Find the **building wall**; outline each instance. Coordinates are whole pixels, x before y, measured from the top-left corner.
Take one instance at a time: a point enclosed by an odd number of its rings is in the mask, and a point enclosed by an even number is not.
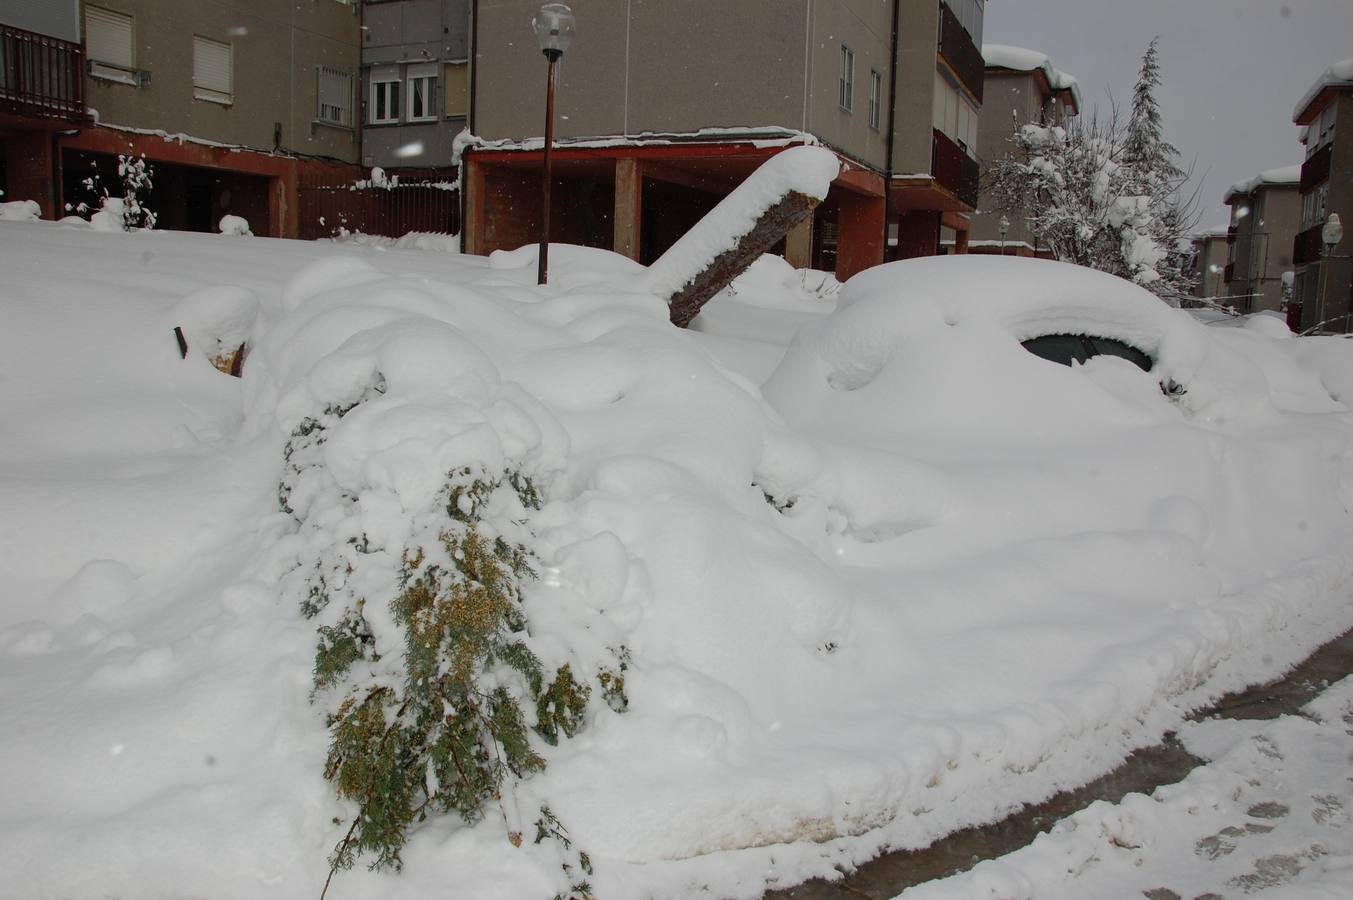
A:
[[[889,55],[891,50],[892,3],[885,0],[816,0],[809,4],[811,38],[809,42],[807,113],[803,129],[812,132],[830,145],[882,172],[887,168],[888,93],[890,77]],[[843,43],[854,52],[854,85],[852,111],[845,111],[840,104],[841,50]],[[880,122],[877,129],[870,127],[868,120],[871,69],[881,74]]]
[[[196,138],[266,150],[275,149],[354,162],[358,154],[357,131],[317,123],[318,84],[317,65],[353,72],[355,83],[358,66],[359,24],[355,6],[335,0],[193,0],[100,0],[89,4],[133,17],[134,66],[148,74],[148,81],[139,87],[92,77],[88,78],[88,101],[101,123],[186,134]],[[227,106],[193,97],[193,35],[232,45],[233,104]]]
[[[1247,267],[1248,291],[1258,295],[1250,311],[1280,309],[1282,301],[1281,274],[1292,269],[1293,240],[1300,229],[1301,204],[1298,186],[1261,186],[1256,190],[1254,222]]]
[[[939,3],[934,0],[902,0],[898,56],[896,120],[894,138],[894,173],[899,175],[929,173],[931,169],[933,115],[935,79],[940,77],[937,70],[937,40],[939,24]]]
[[[879,170],[886,168],[886,137],[892,9],[890,0],[587,0],[576,0],[577,33],[559,68],[555,133],[561,138],[767,127],[809,131],[849,156]],[[543,132],[544,62],[528,25],[538,4],[531,0],[482,0],[480,7],[475,131],[486,139],[539,137]],[[840,104],[841,44],[854,51],[853,109],[846,112]],[[880,72],[880,123],[876,130],[868,122],[870,69]],[[928,32],[929,69],[934,70],[934,10],[928,23],[908,26]],[[931,83],[924,82],[924,122],[930,121]],[[929,131],[926,127],[925,156],[929,163]],[[899,131],[915,125],[899,119]],[[936,0],[916,5],[937,7]]]
[[[1194,241],[1195,261],[1193,272],[1196,280],[1193,295],[1206,300],[1222,296],[1227,292],[1223,278],[1227,255],[1226,235],[1222,233],[1217,235],[1207,235]]]
[[[1316,245],[1308,248],[1307,262],[1297,268],[1297,294],[1303,305],[1301,325],[1306,328],[1314,326],[1323,319],[1329,320],[1348,312],[1353,294],[1353,225],[1353,126],[1353,90],[1344,90],[1331,99],[1336,105],[1335,135],[1332,144],[1328,180],[1319,184],[1328,184],[1328,212],[1338,214],[1345,227],[1345,235],[1341,243],[1335,247],[1327,265],[1318,234],[1323,222],[1304,222],[1303,237],[1311,239]],[[1328,327],[1338,331],[1353,330],[1353,321],[1332,321]]]
[[[37,33],[76,43],[81,41],[81,31],[79,7],[80,0],[0,0],[0,23]]]
[[[468,72],[457,82],[447,77],[447,66],[467,64],[469,53],[469,0],[368,0],[362,6],[362,83],[359,95],[363,133],[363,164],[385,167],[446,167],[452,165],[454,137],[466,126],[466,116],[447,114],[447,92],[467,89]],[[400,66],[410,63],[437,62],[439,71],[434,102],[439,117],[433,122],[370,123],[370,73],[373,66]],[[468,96],[464,93],[456,98],[456,106],[468,110]],[[401,96],[401,105],[407,104],[407,96]],[[405,92],[408,83],[401,78]]]

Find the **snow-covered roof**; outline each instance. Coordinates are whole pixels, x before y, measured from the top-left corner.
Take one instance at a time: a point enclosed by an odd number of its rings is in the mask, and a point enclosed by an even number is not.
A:
[[[1329,88],[1344,87],[1353,87],[1353,57],[1334,64],[1325,70],[1316,80],[1303,96],[1296,106],[1293,113],[1293,120],[1298,124],[1304,124],[1302,120],[1307,109],[1317,98],[1321,92]]]
[[[1042,71],[1046,77],[1053,91],[1071,91],[1077,111],[1081,108],[1081,98],[1077,78],[1053,67],[1048,55],[1039,51],[1004,44],[983,44],[982,52],[987,68],[1003,68],[1015,71]]]
[[[1229,229],[1226,225],[1222,225],[1196,231],[1192,236],[1192,240],[1199,241],[1211,238],[1219,238],[1226,237]]]
[[[1224,198],[1224,202],[1229,203],[1233,197],[1247,195],[1252,193],[1261,186],[1270,185],[1294,185],[1300,183],[1301,173],[1301,165],[1295,165],[1264,170],[1249,180],[1233,184],[1228,190]]]

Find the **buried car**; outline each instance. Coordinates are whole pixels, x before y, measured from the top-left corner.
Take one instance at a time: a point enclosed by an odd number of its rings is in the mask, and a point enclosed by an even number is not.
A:
[[[762,390],[790,424],[878,435],[925,432],[990,432],[1041,439],[1078,436],[1087,424],[1124,427],[1161,424],[1186,418],[1199,423],[1244,420],[1266,421],[1276,411],[1325,412],[1341,409],[1315,373],[1297,364],[1280,339],[1251,329],[1210,329],[1136,285],[1106,273],[1045,259],[953,255],[888,263],[862,272],[842,286],[837,312],[801,330]]]

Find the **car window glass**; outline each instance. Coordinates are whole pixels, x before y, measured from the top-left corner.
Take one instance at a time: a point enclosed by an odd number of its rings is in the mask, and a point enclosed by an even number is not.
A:
[[[1106,355],[1119,357],[1127,360],[1135,364],[1144,371],[1150,371],[1153,366],[1153,362],[1147,354],[1121,341],[1113,339],[1097,337],[1087,338],[1097,355]]]
[[[1078,335],[1058,334],[1037,337],[1021,342],[1024,348],[1035,355],[1047,360],[1069,366],[1073,361],[1083,363],[1089,358],[1090,354],[1082,337]]]

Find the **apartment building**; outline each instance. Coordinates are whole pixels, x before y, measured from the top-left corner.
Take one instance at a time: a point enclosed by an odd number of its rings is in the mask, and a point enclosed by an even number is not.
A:
[[[1353,331],[1349,313],[1353,312],[1353,236],[1346,236],[1327,253],[1320,234],[1331,213],[1336,213],[1347,229],[1353,219],[1353,57],[1327,68],[1298,102],[1292,119],[1301,129],[1301,140],[1305,148],[1305,161],[1300,170],[1301,228],[1293,244],[1293,261],[1296,273],[1294,293],[1301,306],[1301,325],[1304,330],[1325,322],[1325,330]]]
[[[1227,230],[1227,257],[1223,272],[1225,303],[1244,313],[1281,309],[1283,301],[1283,274],[1293,270],[1292,250],[1294,238],[1300,229],[1301,203],[1299,192],[1300,165],[1267,170],[1247,181],[1231,186],[1223,200],[1230,208],[1230,224]]]
[[[1228,254],[1228,227],[1221,227],[1202,231],[1192,236],[1192,262],[1190,268],[1195,280],[1193,295],[1200,300],[1224,305],[1226,293],[1225,276]]]
[[[366,0],[362,5],[361,65],[364,112],[362,119],[362,164],[400,173],[444,176],[454,164],[454,140],[468,122],[470,0]]]
[[[985,96],[978,123],[977,156],[984,169],[1009,155],[1013,131],[1026,124],[1058,124],[1079,113],[1082,103],[1076,78],[1055,69],[1046,53],[1007,45],[987,44],[981,47],[985,64]],[[1027,227],[1028,213],[997,209],[988,191],[983,191],[972,219],[970,252],[1028,256],[1050,256],[1047,247],[1039,248],[1037,237]]]
[[[56,213],[54,149],[55,136],[61,132],[87,124],[84,97],[84,54],[81,42],[79,1],[75,0],[36,2],[29,0],[0,0],[0,193],[0,201],[28,199],[38,201],[46,218]]]
[[[26,163],[27,178],[46,181],[40,202],[55,212],[99,200],[86,184],[94,174],[105,187],[118,185],[118,156],[145,157],[154,170],[154,188],[145,204],[157,214],[159,227],[213,232],[221,216],[229,212],[249,219],[256,233],[292,237],[298,233],[297,186],[303,171],[328,168],[355,178],[359,152],[356,106],[360,27],[355,0],[194,0],[81,0],[76,3],[0,0],[0,23],[32,10],[62,9],[66,39],[84,44],[83,102],[87,121],[55,134],[49,159]]]
[[[821,206],[787,238],[783,251],[795,265],[835,270],[842,278],[889,257],[936,254],[945,232],[965,248],[978,190],[977,121],[983,94],[983,64],[980,52],[983,0],[630,0],[572,0],[578,26],[571,48],[558,67],[551,232],[557,240],[608,248],[649,263],[762,162],[792,143],[819,143],[835,151],[846,167]],[[472,14],[473,87],[469,90],[469,126],[481,142],[464,156],[465,247],[476,254],[530,243],[538,237],[546,67],[530,28],[536,0],[478,0]]]

